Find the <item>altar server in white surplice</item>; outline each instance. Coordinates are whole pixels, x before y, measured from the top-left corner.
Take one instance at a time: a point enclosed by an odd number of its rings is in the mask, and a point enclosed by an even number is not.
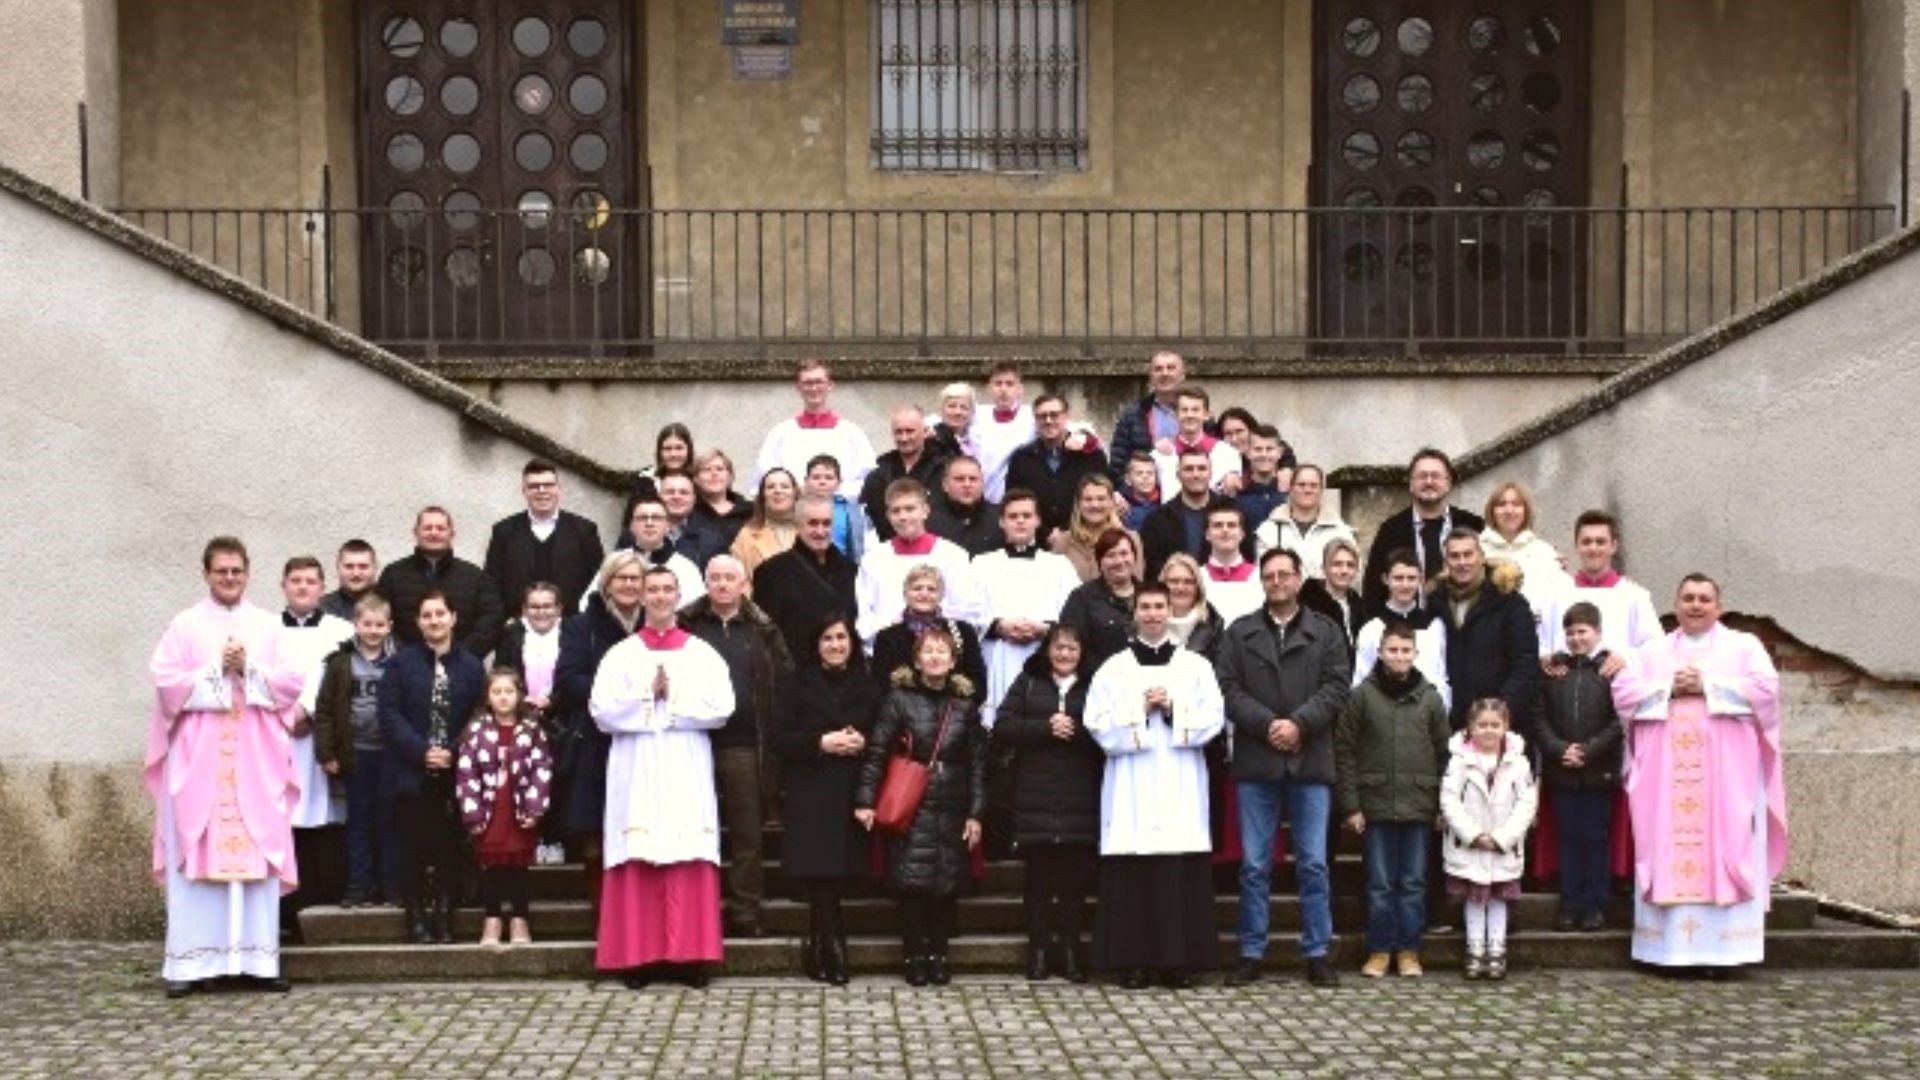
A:
[[[1037,532],[1041,523],[1037,495],[1024,489],[1013,489],[1001,504],[1000,524],[1007,543],[1000,549],[976,556],[971,564],[988,622],[982,644],[987,673],[987,696],[982,712],[983,723],[991,730],[997,706],[1051,625],[1057,621],[1068,596],[1080,583],[1077,573],[1067,558],[1039,547]]]
[[[978,447],[973,455],[978,459],[985,478],[985,499],[992,503],[1004,503],[1006,490],[1007,466],[1013,451],[1035,439],[1035,420],[1032,409],[1022,401],[1024,387],[1017,367],[1012,361],[1002,361],[993,365],[988,374],[990,410],[975,416],[971,430]]]
[[[293,714],[292,767],[301,787],[301,799],[292,807],[291,822],[295,831],[296,860],[301,869],[301,889],[283,899],[283,924],[297,925],[298,912],[311,905],[337,902],[344,892],[346,865],[343,825],[346,819],[345,789],[326,773],[316,756],[311,719],[316,707],[324,660],[354,634],[353,623],[326,613],[319,606],[325,592],[323,565],[313,556],[296,556],[285,563],[281,585],[285,606],[280,617],[282,623],[280,653],[285,664],[300,675],[304,684]]]
[[[687,981],[703,985],[707,974],[699,965],[720,962],[722,955],[719,830],[710,731],[722,727],[735,710],[732,682],[724,661],[712,647],[677,626],[680,589],[672,570],[652,565],[643,576],[644,625],[607,652],[595,676],[589,706],[596,725],[613,737],[608,759],[603,845],[605,871],[596,955],[598,969],[629,971],[629,982],[645,981],[654,965],[675,965]]]
[[[986,621],[967,553],[956,544],[933,535],[925,529],[930,507],[927,489],[914,479],[903,478],[890,484],[885,491],[886,516],[895,533],[887,542],[870,537],[863,554],[855,584],[857,607],[857,631],[870,653],[878,631],[900,621],[905,606],[904,587],[908,572],[920,564],[930,565],[941,571],[945,586],[942,611],[947,616],[970,623],[979,631]]]
[[[1217,952],[1212,909],[1210,814],[1205,747],[1225,728],[1224,703],[1212,666],[1201,655],[1176,646],[1167,631],[1171,608],[1166,585],[1150,581],[1135,589],[1134,636],[1128,647],[1105,662],[1094,677],[1086,707],[1086,728],[1107,755],[1101,798],[1100,877],[1094,952],[1096,968],[1121,972],[1128,988],[1144,987],[1150,973],[1176,988],[1192,984],[1194,973],[1211,966]]]
[[[1566,610],[1579,601],[1591,603],[1601,611],[1601,647],[1618,658],[1604,674],[1612,677],[1628,653],[1663,636],[1665,632],[1648,589],[1621,574],[1615,564],[1620,547],[1616,519],[1602,510],[1588,510],[1577,517],[1575,541],[1578,563],[1569,583],[1539,605],[1541,616],[1539,627],[1540,652],[1544,659],[1569,651],[1565,643],[1563,621]]]

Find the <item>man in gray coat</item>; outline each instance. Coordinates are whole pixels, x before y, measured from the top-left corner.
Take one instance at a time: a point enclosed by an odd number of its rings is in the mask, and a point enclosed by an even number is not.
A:
[[[1304,580],[1301,557],[1291,550],[1275,548],[1260,557],[1259,574],[1266,601],[1262,609],[1236,620],[1224,634],[1217,663],[1228,721],[1235,733],[1233,766],[1242,846],[1238,927],[1240,960],[1228,980],[1241,985],[1259,979],[1268,939],[1273,845],[1284,804],[1296,866],[1303,927],[1300,945],[1313,986],[1333,986],[1337,979],[1327,959],[1332,934],[1327,844],[1334,767],[1333,728],[1350,692],[1351,670],[1344,631],[1324,615],[1302,608],[1297,600]]]

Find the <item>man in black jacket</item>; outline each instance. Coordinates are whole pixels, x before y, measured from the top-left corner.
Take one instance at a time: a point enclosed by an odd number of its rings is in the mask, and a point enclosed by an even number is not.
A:
[[[1240,878],[1239,961],[1229,980],[1239,985],[1259,979],[1268,939],[1273,843],[1284,803],[1295,860],[1302,922],[1301,946],[1312,985],[1326,987],[1338,981],[1327,959],[1332,930],[1326,847],[1334,778],[1333,727],[1346,702],[1352,679],[1345,632],[1324,616],[1299,606],[1299,592],[1305,580],[1299,555],[1283,548],[1266,551],[1258,565],[1266,606],[1232,623],[1223,637],[1217,663],[1227,718],[1235,733],[1233,766],[1243,850]]]
[[[1158,580],[1158,573],[1172,554],[1183,552],[1201,561],[1207,558],[1206,520],[1209,512],[1218,502],[1232,507],[1234,502],[1211,492],[1212,463],[1207,450],[1195,448],[1181,451],[1178,467],[1179,494],[1153,510],[1142,523],[1140,535],[1144,552],[1146,580]]]
[[[682,627],[714,648],[728,668],[734,693],[735,713],[711,737],[721,816],[726,828],[729,860],[726,903],[730,931],[749,937],[760,936],[764,881],[762,846],[768,806],[778,802],[778,781],[764,748],[778,698],[795,669],[778,627],[746,595],[747,580],[743,564],[729,553],[712,557],[705,574],[706,595],[681,610],[679,618]]]
[[[481,568],[453,555],[454,525],[449,512],[438,506],[429,506],[418,512],[414,528],[415,552],[386,566],[381,573],[375,590],[392,604],[395,637],[403,644],[415,644],[421,640],[417,617],[421,598],[433,589],[444,593],[456,618],[457,644],[484,661],[496,644],[503,620],[503,607],[495,584]]]
[[[1456,477],[1451,460],[1443,451],[1424,447],[1413,456],[1407,471],[1412,504],[1385,519],[1370,544],[1365,566],[1371,579],[1362,583],[1367,610],[1377,610],[1384,602],[1384,587],[1376,577],[1392,552],[1403,548],[1415,552],[1427,580],[1437,579],[1446,569],[1443,547],[1446,537],[1460,528],[1477,533],[1486,527],[1483,519],[1471,511],[1447,503]]]
[[[560,508],[562,489],[557,466],[536,457],[522,468],[522,491],[527,513],[511,515],[494,524],[484,562],[485,573],[493,581],[503,604],[518,608],[529,585],[543,580],[560,586],[561,611],[574,611],[599,570],[605,551],[596,525],[588,519]]]
[[[930,499],[928,531],[959,546],[972,557],[1000,548],[1005,542],[999,524],[999,506],[986,500],[984,494],[984,475],[978,460],[968,454],[949,457],[944,464],[941,492]]]
[[[930,432],[923,412],[918,406],[904,405],[895,409],[891,418],[890,427],[895,449],[879,455],[872,471],[867,474],[861,488],[860,501],[879,541],[893,538],[893,529],[886,515],[886,491],[896,480],[912,478],[929,491],[936,490],[945,459],[936,446],[930,445]]]
[[[754,574],[752,594],[756,605],[776,623],[791,653],[800,654],[811,647],[813,632],[828,615],[843,615],[851,626],[858,613],[856,592],[857,564],[832,543],[836,508],[831,496],[811,493],[802,497],[796,508],[798,538],[791,549],[764,562]]]
[[[1069,527],[1080,480],[1085,474],[1106,470],[1106,460],[1097,437],[1086,431],[1069,432],[1069,410],[1064,397],[1048,393],[1036,399],[1033,406],[1037,438],[1013,451],[1007,466],[1006,490],[1021,488],[1036,493],[1041,521],[1038,537],[1043,548],[1049,546],[1053,533]]]
[[[1447,670],[1452,693],[1451,726],[1456,731],[1464,728],[1471,703],[1484,698],[1497,698],[1508,704],[1514,730],[1531,734],[1530,719],[1540,672],[1537,633],[1529,603],[1518,590],[1514,574],[1489,575],[1477,528],[1455,528],[1444,540],[1447,575],[1433,602],[1447,629]]]

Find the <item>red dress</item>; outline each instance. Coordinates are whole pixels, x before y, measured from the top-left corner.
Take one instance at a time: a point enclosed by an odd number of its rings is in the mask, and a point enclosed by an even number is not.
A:
[[[522,827],[515,819],[514,794],[510,783],[497,784],[492,807],[486,827],[475,843],[475,857],[482,867],[526,868],[532,865],[538,841],[538,829]],[[515,729],[512,723],[497,726],[502,746],[511,746]]]

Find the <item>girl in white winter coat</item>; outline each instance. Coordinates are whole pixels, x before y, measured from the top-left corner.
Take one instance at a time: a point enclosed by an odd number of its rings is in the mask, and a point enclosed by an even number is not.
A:
[[[1521,736],[1510,731],[1510,712],[1502,700],[1489,698],[1474,702],[1469,708],[1467,728],[1451,739],[1451,755],[1441,788],[1441,808],[1446,828],[1443,859],[1448,894],[1464,898],[1467,941],[1466,978],[1503,979],[1506,972],[1507,904],[1518,897],[1524,864],[1524,842],[1537,808],[1537,790]]]

